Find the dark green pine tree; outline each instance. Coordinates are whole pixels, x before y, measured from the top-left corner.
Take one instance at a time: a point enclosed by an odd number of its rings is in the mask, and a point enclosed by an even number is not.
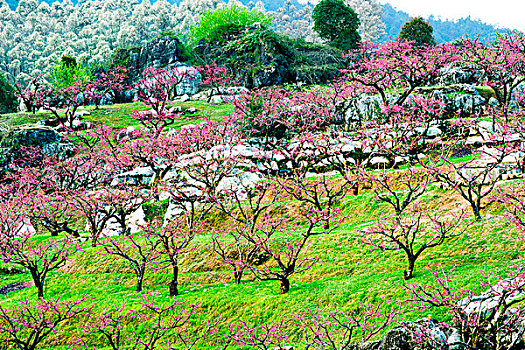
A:
[[[358,17],[354,10],[348,6],[341,0],[321,0],[314,8],[312,16],[314,21],[314,25],[313,29],[320,35],[320,37],[329,41],[331,45],[342,50],[349,50],[357,47],[360,40],[358,29],[360,22]]]
[[[16,112],[18,107],[17,102],[17,98],[15,97],[14,88],[5,78],[3,74],[0,71],[0,114]]]
[[[433,35],[433,27],[426,21],[420,17],[416,17],[405,23],[401,29],[398,40],[401,41],[409,41],[413,42],[417,45],[437,45]]]

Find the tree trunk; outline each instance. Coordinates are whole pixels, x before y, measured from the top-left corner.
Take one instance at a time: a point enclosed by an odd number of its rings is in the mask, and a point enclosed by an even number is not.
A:
[[[38,298],[43,299],[44,297],[44,285],[43,283],[39,283],[35,286],[37,286],[38,294]]]
[[[168,284],[169,288],[170,297],[173,297],[179,295],[178,286],[178,282],[174,280],[173,280]]]
[[[286,278],[282,278],[284,279],[280,280],[280,293],[282,294],[286,294],[288,292],[290,288],[290,284],[288,279]]]
[[[114,217],[117,221],[121,228],[121,234],[127,236],[131,235],[130,234],[129,230],[126,223],[126,212],[123,210],[119,210],[119,211]]]
[[[234,281],[236,284],[240,284],[242,279],[243,271],[237,270],[235,270],[234,273]]]
[[[175,266],[173,266],[173,280],[169,283],[169,287],[170,295],[171,297],[179,295],[178,286],[178,275],[179,269],[177,265]]]
[[[414,257],[408,257],[408,270],[405,270],[404,273],[404,279],[407,280],[413,278],[413,273],[415,265],[415,262],[416,258]]]
[[[481,221],[482,219],[480,212],[480,206],[475,203],[472,203],[471,205],[473,212],[476,221]]]
[[[30,271],[31,273],[34,284],[37,289],[37,294],[38,298],[43,299],[44,297],[44,279],[41,279],[36,271]]]
[[[143,288],[143,280],[144,274],[142,273],[137,275],[137,279],[136,292],[141,292]]]
[[[70,235],[71,237],[75,237],[76,238],[80,237],[80,235],[78,231],[73,229],[69,228],[67,222],[63,224],[63,231]]]

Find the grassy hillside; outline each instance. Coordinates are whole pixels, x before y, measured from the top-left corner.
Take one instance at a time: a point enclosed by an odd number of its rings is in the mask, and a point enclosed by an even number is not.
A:
[[[206,232],[196,239],[194,250],[181,260],[180,290],[182,299],[200,305],[197,323],[222,317],[229,321],[240,320],[262,323],[283,318],[290,320],[298,312],[307,307],[316,308],[336,306],[348,309],[363,301],[376,302],[382,300],[404,300],[408,297],[402,277],[406,262],[401,251],[383,252],[364,245],[356,234],[356,230],[372,225],[391,209],[378,201],[369,189],[356,196],[347,196],[339,205],[347,220],[331,235],[313,237],[304,256],[320,257],[319,263],[312,269],[294,276],[290,292],[280,296],[278,282],[254,280],[253,275],[247,274],[245,281],[239,285],[233,284],[233,273],[213,252],[210,233]],[[449,267],[456,266],[455,273],[464,288],[476,288],[482,271],[494,271],[504,276],[507,268],[523,259],[523,245],[516,235],[513,227],[494,205],[484,210],[484,220],[476,222],[469,213],[468,227],[463,235],[435,249],[426,251],[417,263],[414,282],[432,283],[431,275],[423,267],[429,263],[437,263]],[[47,297],[73,299],[88,295],[96,297],[95,312],[124,303],[130,308],[137,304],[138,296],[134,291],[134,274],[124,262],[101,254],[87,242],[83,244],[84,251],[78,254],[63,268],[48,278],[46,292]],[[436,213],[469,211],[467,204],[451,190],[443,190],[434,185],[421,200]],[[116,126],[134,125],[134,121],[128,117],[130,110],[142,106],[132,105],[115,105],[93,112],[88,119]],[[146,292],[159,292],[163,301],[168,299],[167,283],[171,280],[168,271],[148,271],[145,282]],[[61,349],[81,335],[81,330],[75,324],[67,324],[61,330],[49,338],[45,349]],[[35,287],[0,295],[1,307],[13,305],[24,298],[36,298]],[[232,110],[228,105],[217,106],[193,102],[184,104],[183,108],[192,107],[216,117]],[[6,274],[6,264],[0,266],[0,287],[13,283],[32,280],[28,273]],[[298,203],[292,201],[283,203],[285,216],[297,225],[301,225]],[[4,115],[5,121],[12,124],[24,123],[43,116],[24,115]],[[412,320],[428,315],[405,310],[404,318]],[[444,321],[448,317],[441,309],[431,310],[433,316]],[[221,216],[211,213],[210,223],[221,224]]]
[[[91,122],[100,123],[117,128],[140,125],[138,121],[132,117],[133,111],[143,111],[148,107],[139,102],[134,103],[119,104],[104,106],[96,109],[92,105],[78,110],[86,110],[90,114],[82,118]],[[191,108],[195,108],[198,112],[191,114],[185,113],[185,117],[179,122],[174,125],[174,127],[190,123],[195,123],[199,122],[199,117],[205,116],[216,119],[232,112],[233,106],[228,104],[214,105],[205,102],[197,101],[190,101],[179,104],[184,112]],[[0,114],[0,124],[11,125],[11,126],[20,125],[37,122],[41,120],[46,120],[52,117],[51,113],[47,112],[40,112],[34,114],[26,113]]]

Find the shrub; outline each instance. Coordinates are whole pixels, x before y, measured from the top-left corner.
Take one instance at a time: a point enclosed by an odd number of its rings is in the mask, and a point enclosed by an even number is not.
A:
[[[14,87],[5,79],[4,75],[0,74],[0,114],[16,112],[17,108],[17,99],[14,92]]]
[[[433,36],[433,27],[421,17],[412,18],[412,19],[404,24],[400,31],[399,37],[399,41],[409,41],[413,42],[417,45],[437,45]]]
[[[360,40],[358,29],[360,22],[356,13],[341,0],[321,0],[315,7],[313,11],[312,17],[314,21],[314,25],[313,29],[320,35],[320,37],[329,41],[331,45],[342,50],[347,50],[355,48]]]
[[[81,80],[86,79],[90,77],[89,71],[77,63],[75,58],[66,56],[63,56],[61,60],[53,69],[51,75],[51,79],[54,86],[59,88],[72,86],[72,85]]]
[[[197,45],[203,39],[207,42],[213,42],[219,40],[227,34],[233,34],[241,28],[258,23],[265,28],[270,26],[272,18],[256,9],[250,10],[243,6],[236,3],[232,3],[207,12],[201,16],[198,24],[190,28],[189,39],[189,43],[193,46]]]

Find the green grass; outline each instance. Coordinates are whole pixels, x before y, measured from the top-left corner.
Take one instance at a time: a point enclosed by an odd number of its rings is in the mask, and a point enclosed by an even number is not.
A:
[[[93,106],[85,106],[79,110],[87,110],[90,114],[82,118],[88,121],[93,122],[116,128],[124,128],[128,126],[138,127],[140,123],[132,117],[134,111],[143,111],[149,108],[145,105],[136,101],[136,103],[116,104],[112,105],[102,106],[97,109]],[[181,106],[184,111],[190,108],[196,108],[198,113],[190,114],[186,114],[182,119],[175,122],[170,128],[177,128],[183,125],[193,123],[193,124],[201,122],[205,116],[213,120],[217,120],[226,115],[230,114],[234,108],[232,104],[222,104],[216,105],[201,101],[189,101],[184,103],[176,104]],[[52,114],[48,112],[34,114],[30,113],[17,113],[0,115],[0,124],[5,124],[9,126],[15,126],[34,123],[41,120],[46,120],[52,117]]]
[[[213,319],[220,315],[228,321],[242,320],[259,323],[279,320],[283,316],[288,319],[305,308],[316,308],[329,306],[347,309],[355,307],[359,301],[404,300],[409,297],[403,286],[402,272],[405,268],[404,255],[400,252],[382,252],[363,245],[355,235],[355,229],[371,224],[389,210],[384,204],[380,203],[368,192],[357,196],[349,196],[341,205],[343,211],[349,218],[334,234],[313,238],[304,256],[318,256],[321,260],[314,268],[293,277],[289,294],[280,296],[278,283],[270,281],[257,281],[249,274],[241,285],[232,284],[232,272],[213,253],[209,234],[201,235],[196,241],[196,249],[181,261],[181,298],[191,303],[200,303],[200,318]],[[523,245],[514,239],[510,224],[501,216],[493,215],[480,222],[473,222],[464,235],[424,254],[417,263],[414,282],[432,283],[431,275],[422,268],[429,263],[438,263],[450,268],[455,265],[460,284],[467,288],[477,288],[481,270],[498,272],[504,275],[507,268],[523,258]],[[101,255],[98,250],[84,243],[84,251],[69,262],[67,270],[51,273],[46,288],[46,296],[74,299],[87,294],[96,297],[96,312],[126,302],[129,307],[137,303],[138,295],[134,291],[135,280],[131,270],[124,261]],[[160,300],[167,301],[167,283],[171,280],[167,270],[155,273],[149,272],[146,277],[145,286],[147,291],[159,293]],[[423,199],[441,211],[446,206],[465,206],[463,202],[450,199],[452,192],[434,189]],[[77,325],[69,324],[49,340],[49,344],[63,344],[80,335]],[[33,287],[0,297],[1,305],[12,305],[22,299],[35,297],[36,292]],[[31,279],[28,274],[1,275],[1,285]],[[417,313],[406,310],[404,317],[408,320],[426,316],[429,312]],[[449,317],[441,309],[430,310],[434,317],[445,320]]]
[[[392,209],[377,200],[369,191],[356,196],[348,196],[341,202],[341,210],[348,218],[341,227],[330,235],[314,237],[304,253],[305,257],[319,257],[319,263],[311,269],[292,277],[290,293],[280,296],[278,283],[271,281],[256,281],[249,272],[241,285],[233,284],[232,271],[213,252],[210,233],[199,236],[195,241],[195,249],[181,260],[180,290],[182,299],[199,305],[199,315],[191,326],[196,327],[205,320],[222,316],[229,322],[239,320],[261,323],[278,320],[283,317],[289,320],[297,313],[307,308],[338,307],[345,309],[354,308],[358,302],[388,300],[406,300],[408,296],[402,277],[406,263],[403,253],[398,251],[382,252],[362,244],[355,231],[373,223]],[[426,251],[417,262],[414,283],[432,283],[431,274],[423,268],[429,263],[437,263],[449,267],[455,266],[459,284],[466,288],[476,288],[482,271],[493,271],[505,276],[505,271],[512,265],[524,259],[523,245],[515,237],[513,226],[495,209],[488,208],[484,211],[485,219],[479,223],[473,221],[464,235],[432,250]],[[124,303],[131,309],[140,298],[135,291],[135,277],[125,261],[99,254],[98,248],[93,248],[86,241],[83,245],[83,252],[74,257],[62,270],[51,273],[46,283],[45,296],[69,300],[88,295],[96,298],[95,313]],[[137,103],[102,107],[97,111],[92,111],[87,119],[115,127],[138,125],[131,115],[134,110],[141,110],[146,107]],[[460,207],[469,210],[465,202],[451,191],[432,187],[420,200],[440,212]],[[184,110],[193,106],[198,112],[172,127],[179,127],[183,124],[198,121],[203,114],[217,120],[232,111],[232,105],[214,105],[194,101],[181,104]],[[44,349],[63,349],[82,333],[77,324],[68,323],[48,339]],[[158,299],[167,303],[169,275],[168,270],[146,273],[145,291],[159,293]],[[0,296],[1,307],[13,306],[26,298],[36,299],[35,287]],[[14,114],[1,116],[3,121],[16,125],[42,119],[46,115]],[[5,273],[4,265],[0,264],[0,286],[32,279],[27,273],[9,275]],[[421,313],[405,310],[404,317],[410,321],[427,315],[429,311]],[[429,312],[438,319],[446,320],[450,317],[443,310],[434,309]],[[300,227],[300,220],[291,211],[286,214],[289,220]],[[92,339],[97,349],[105,349],[102,340]],[[282,201],[283,206],[294,205],[293,201]],[[212,222],[220,224],[221,216],[217,215]],[[468,161],[470,156],[453,160]],[[292,342],[298,343],[298,338],[293,338]]]
[[[28,113],[18,113],[4,114],[0,114],[0,125],[4,124],[8,126],[15,126],[27,124],[32,124],[37,122],[41,120],[47,120],[52,116],[51,113],[43,112],[45,113],[34,113],[36,114]]]

